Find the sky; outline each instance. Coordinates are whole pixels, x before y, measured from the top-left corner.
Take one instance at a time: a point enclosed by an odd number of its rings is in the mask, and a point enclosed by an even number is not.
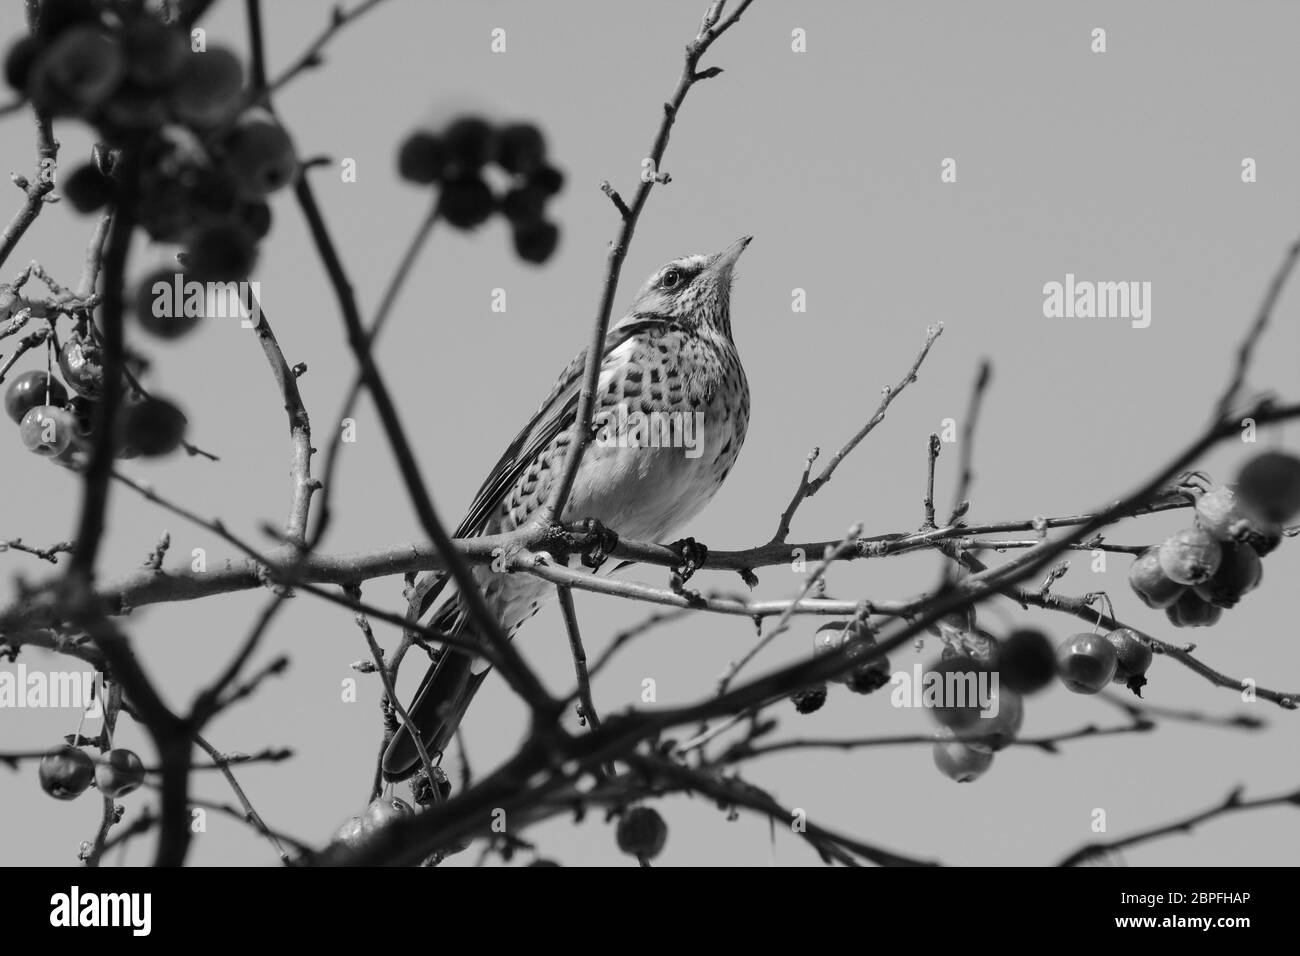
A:
[[[703,61],[725,72],[691,90],[662,165],[673,181],[651,192],[616,296],[616,318],[645,277],[676,255],[718,251],[742,234],[756,237],[737,267],[731,322],[752,390],[750,434],[725,487],[685,532],[717,550],[767,541],[813,445],[828,455],[858,429],[912,362],[931,323],[945,328],[915,383],[795,520],[792,540],[828,540],[860,521],[868,534],[913,530],[921,523],[927,435],[963,417],[977,362],[988,357],[994,371],[975,442],[971,522],[1083,513],[1130,491],[1203,428],[1241,337],[1300,222],[1300,134],[1288,108],[1300,11],[1294,3],[882,3],[758,1]],[[539,123],[568,184],[553,205],[562,245],[544,268],[518,261],[500,220],[472,234],[435,230],[380,342],[377,355],[443,519],[454,525],[493,462],[590,334],[617,215],[597,185],[607,178],[628,197],[706,3],[387,1],[330,43],[323,67],[298,77],[277,100],[301,156],[329,158],[309,174],[367,316],[433,196],[395,177],[396,147],[410,130],[467,112]],[[959,786],[935,771],[928,746],[785,753],[748,765],[744,776],[817,822],[903,853],[957,865],[1050,864],[1084,842],[1140,830],[1211,805],[1240,783],[1252,797],[1296,788],[1296,714],[1216,687],[1171,660],[1156,658],[1145,697],[1152,706],[1264,717],[1259,733],[1164,720],[1156,732],[1000,752],[985,778]],[[349,614],[303,594],[291,601],[252,666],[289,654],[290,671],[217,719],[206,736],[223,751],[293,747],[293,761],[238,772],[252,802],[270,824],[317,845],[366,802],[380,730],[378,680],[349,669],[368,652]],[[255,542],[287,509],[289,445],[279,398],[255,339],[236,323],[214,321],[174,344],[132,338],[155,361],[146,383],[184,406],[195,442],[221,458],[127,463],[123,469]],[[1300,573],[1300,546],[1292,539],[1264,561],[1263,585],[1212,629],[1179,632],[1127,590],[1128,557],[1112,554],[1101,572],[1078,554],[1057,591],[1108,591],[1119,617],[1166,640],[1193,641],[1206,664],[1275,689],[1300,688],[1300,662],[1289,583]],[[288,361],[309,366],[300,384],[320,448],[332,433],[352,372],[340,315],[291,195],[282,193],[254,276]],[[594,683],[602,714],[638,704],[643,679],[655,679],[660,706],[697,700],[756,638],[748,619],[698,615],[634,641]],[[122,622],[171,705],[185,708],[253,623],[267,595],[244,593],[138,609]],[[330,553],[393,546],[422,537],[372,407],[363,402],[334,490]],[[731,823],[707,798],[658,801],[671,831],[659,865],[820,865],[798,837],[748,814]],[[1286,808],[1234,816],[1124,853],[1131,865],[1290,865],[1300,841],[1300,821]],[[40,793],[31,764],[17,774],[0,767],[0,804],[11,808],[0,859],[10,864],[67,865],[98,824],[99,800],[59,803]],[[45,544],[72,536],[80,504],[76,477],[25,452],[14,434],[5,454],[0,536]],[[173,566],[203,547],[212,567],[236,554],[218,538],[117,487],[100,568],[106,580],[139,565],[167,529]],[[804,718],[778,705],[781,736],[855,736],[929,732],[929,715],[834,687],[823,710]],[[827,593],[846,599],[910,597],[937,579],[939,557],[927,554],[833,566]],[[1150,283],[1149,320],[1045,316],[1044,285],[1077,281]],[[491,678],[463,726],[472,768],[482,774],[513,751],[525,729],[523,707]],[[555,819],[523,834],[541,854],[571,865],[627,865],[608,823]],[[92,222],[56,205],[36,221],[5,274],[30,257],[74,282]],[[1295,398],[1300,334],[1296,288],[1286,290],[1246,384]],[[264,5],[270,73],[282,71],[326,23],[327,3],[280,0]],[[1028,701],[1024,734],[1043,736],[1121,717],[1110,704],[1057,687]],[[194,865],[273,865],[271,847],[239,822],[210,815],[190,854]],[[552,603],[522,632],[518,645],[551,689],[567,691],[573,675],[562,620]],[[0,711],[0,749],[43,749],[76,728],[75,710]],[[576,602],[591,655],[652,609],[580,592]],[[982,627],[1040,626],[1058,640],[1089,627],[1078,620],[997,601],[980,610]],[[1217,448],[1200,466],[1224,481],[1259,448],[1300,446],[1295,424]],[[800,619],[750,666],[753,676],[811,654],[815,624]],[[1152,544],[1189,523],[1185,511],[1121,523],[1110,541]],[[241,5],[226,0],[207,17],[208,40],[247,54]],[[28,171],[34,158],[29,121],[5,117],[0,168]],[[27,554],[0,553],[0,596],[52,570]],[[756,598],[793,597],[802,578],[782,566],[760,571]],[[66,169],[90,153],[88,133],[72,121],[57,127]],[[961,446],[945,443],[937,466],[940,510],[952,497]],[[128,266],[133,277],[167,262],[173,249],[139,244]],[[399,611],[401,579],[368,582],[365,599]],[[211,801],[233,800],[217,774],[195,775],[194,792]],[[124,719],[116,742],[152,757],[145,735]],[[891,655],[897,669],[934,658],[933,643]],[[740,588],[726,572],[702,572],[700,587]],[[631,577],[664,587],[665,569],[640,568]],[[127,865],[150,860],[147,839],[125,852]],[[0,34],[21,28],[12,3],[0,15]],[[409,695],[422,670],[413,656],[400,684]],[[357,702],[342,701],[342,682],[358,677]],[[28,651],[27,667],[68,665]],[[133,817],[150,795],[125,798]],[[446,864],[475,863],[477,847]]]

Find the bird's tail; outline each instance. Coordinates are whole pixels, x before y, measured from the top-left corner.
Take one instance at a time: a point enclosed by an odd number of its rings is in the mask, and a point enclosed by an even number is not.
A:
[[[443,752],[450,743],[472,699],[487,675],[487,671],[473,673],[473,655],[444,646],[438,659],[427,671],[407,712],[430,757]],[[384,778],[391,781],[405,780],[422,768],[415,739],[403,721],[386,749],[381,763]],[[457,599],[452,596],[434,617],[433,626],[449,625],[438,629],[472,640],[476,638],[474,623],[461,613]]]

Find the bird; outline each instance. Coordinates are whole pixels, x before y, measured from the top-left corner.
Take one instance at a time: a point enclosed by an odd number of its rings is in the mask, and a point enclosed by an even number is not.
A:
[[[663,541],[699,513],[714,496],[737,460],[749,423],[749,385],[731,333],[730,304],[736,262],[753,238],[745,235],[717,254],[678,256],[655,271],[640,288],[625,315],[610,327],[605,337],[593,417],[595,428],[560,519],[564,523],[590,520],[629,539]],[[508,533],[526,525],[549,499],[553,481],[558,481],[569,453],[586,360],[585,348],[565,368],[541,406],[515,437],[479,489],[455,537]],[[443,753],[491,666],[482,658],[447,645],[438,650],[406,713],[430,755]],[[486,602],[510,639],[556,593],[553,586],[531,574],[498,572],[481,563],[471,570]],[[391,782],[406,779],[421,769],[421,757],[406,721],[400,724],[381,757],[383,776]],[[453,589],[429,620],[434,630],[479,643],[485,638]],[[417,585],[417,614],[425,614],[447,579],[432,574]]]

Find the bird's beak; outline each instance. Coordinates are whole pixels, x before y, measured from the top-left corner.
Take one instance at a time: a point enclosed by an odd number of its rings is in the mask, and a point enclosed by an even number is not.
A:
[[[739,257],[752,240],[753,236],[745,236],[735,241],[723,251],[714,256],[709,264],[709,269],[722,277],[729,277]]]

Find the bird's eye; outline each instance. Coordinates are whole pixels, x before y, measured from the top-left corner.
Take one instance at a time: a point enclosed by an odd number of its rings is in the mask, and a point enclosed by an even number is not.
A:
[[[679,271],[675,269],[670,269],[664,275],[661,282],[662,286],[666,289],[671,289],[677,286],[681,279],[681,275]]]

